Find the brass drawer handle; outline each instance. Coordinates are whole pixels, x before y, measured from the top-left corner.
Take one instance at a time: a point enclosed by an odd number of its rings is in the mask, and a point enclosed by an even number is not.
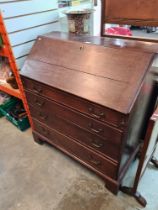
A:
[[[95,165],[97,166],[101,165],[101,161],[94,159],[91,155],[90,157],[90,162]]]
[[[44,103],[44,100],[43,102],[39,101],[36,97],[35,102],[35,104],[39,106],[39,107],[43,107]]]
[[[93,108],[89,107],[91,108],[88,109],[90,114],[94,117],[98,119],[103,119],[101,118],[105,117],[105,113],[102,112],[97,114],[95,113]]]
[[[33,91],[37,94],[42,93],[42,88],[38,86],[33,86]]]
[[[97,129],[99,130],[92,128],[90,129],[97,134],[101,133],[102,131],[103,133],[103,129]]]
[[[92,131],[97,134],[99,134],[103,132],[104,131],[103,128],[96,129],[94,128],[92,123],[90,123],[89,126],[91,130]]]
[[[96,148],[98,149],[103,147],[105,145],[101,142],[99,142],[92,140],[91,141],[91,145]]]
[[[39,117],[43,120],[45,120],[49,117],[48,116],[42,113],[39,113]]]

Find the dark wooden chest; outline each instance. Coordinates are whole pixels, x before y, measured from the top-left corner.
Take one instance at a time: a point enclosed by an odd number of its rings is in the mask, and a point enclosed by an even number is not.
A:
[[[155,54],[149,49],[146,43],[138,43],[142,47],[137,47],[137,42],[133,41],[128,44],[124,41],[106,38],[86,37],[78,37],[56,32],[39,37],[26,61],[21,73],[21,76],[30,110],[34,125],[33,132],[34,138],[36,142],[48,142],[70,156],[89,168],[105,179],[106,185],[113,193],[117,193],[122,180],[135,156],[138,151],[140,140],[143,136],[150,109],[150,98],[152,94],[152,75],[150,69]]]

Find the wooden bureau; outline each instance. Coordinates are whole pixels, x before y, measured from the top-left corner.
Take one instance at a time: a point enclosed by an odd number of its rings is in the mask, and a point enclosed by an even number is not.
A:
[[[140,139],[143,138],[149,116],[152,111],[149,109],[153,86],[152,74],[150,68],[154,58],[154,53],[148,47],[147,43],[138,42],[141,47],[137,47],[137,42],[133,41],[126,42],[113,39],[113,44],[109,38],[85,37],[79,37],[57,32],[55,32],[38,38],[30,54],[27,59],[21,72],[21,76],[30,110],[34,125],[33,134],[35,141],[39,143],[47,142],[64,152],[98,174],[105,180],[107,188],[116,194],[129,167],[138,152],[140,144]]]

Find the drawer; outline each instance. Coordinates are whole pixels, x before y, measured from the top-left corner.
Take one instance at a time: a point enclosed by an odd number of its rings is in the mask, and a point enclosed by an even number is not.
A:
[[[129,117],[118,112],[113,110],[91,102],[87,100],[85,100],[76,96],[54,88],[35,81],[22,76],[21,76],[24,87],[27,90],[29,90],[38,95],[40,95],[55,101],[66,106],[76,110],[85,114],[93,118],[113,125],[120,128],[124,128],[124,126],[126,126],[128,118]]]
[[[116,144],[119,145],[121,144],[122,134],[123,132],[111,126],[96,120],[69,108],[46,99],[42,97],[38,96],[27,91],[26,90],[26,94],[29,105],[31,105],[30,111],[34,118],[38,119],[41,121],[43,117],[45,121],[50,127],[53,126],[51,121],[52,121],[54,117],[59,117],[71,122],[85,129],[90,132]],[[35,107],[38,110],[34,110]]]
[[[99,152],[100,154],[105,156],[111,159],[116,162],[118,162],[120,158],[120,149],[121,145],[117,145],[113,144],[110,142],[96,136],[84,130],[77,126],[59,118],[54,118],[52,121],[52,126],[51,128],[77,141],[95,151],[98,153]],[[43,123],[38,123],[40,122],[34,119],[33,118],[34,128],[35,130],[48,138],[50,137],[49,131],[46,129]]]
[[[50,136],[49,139],[44,137],[45,136],[40,135],[36,132],[35,131],[33,132],[35,140],[35,141],[42,140],[46,141],[50,143],[59,149],[63,151],[67,154],[76,159],[83,164],[98,172],[110,177],[111,178],[116,179],[117,177],[117,173],[118,165],[110,160],[107,159],[85,147],[79,143],[74,141],[71,139],[52,129],[51,130],[49,129],[48,131]]]

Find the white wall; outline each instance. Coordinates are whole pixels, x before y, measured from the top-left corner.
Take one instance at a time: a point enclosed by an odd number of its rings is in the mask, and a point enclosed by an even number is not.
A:
[[[55,30],[60,30],[57,0],[0,0],[0,9],[2,13],[3,17],[13,50],[17,63],[19,68],[21,68],[32,46],[38,35],[40,35],[51,32]]]
[[[94,6],[93,21],[93,35],[96,36],[100,36],[101,26],[101,0],[98,0],[98,2],[97,6]]]

